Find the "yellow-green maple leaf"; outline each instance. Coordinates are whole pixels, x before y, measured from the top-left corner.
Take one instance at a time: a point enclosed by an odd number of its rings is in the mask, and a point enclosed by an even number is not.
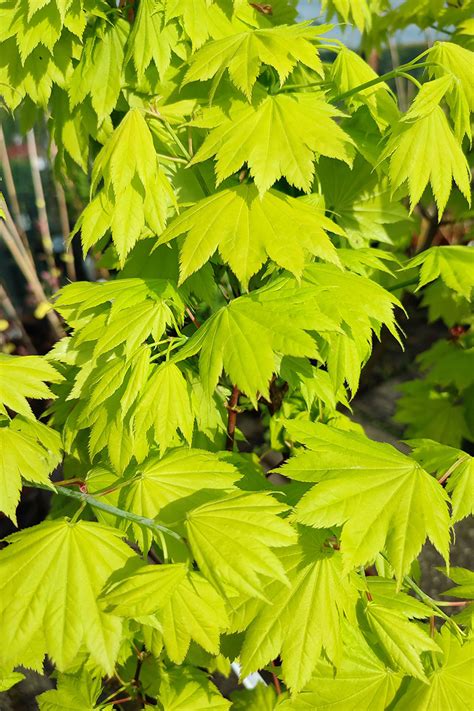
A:
[[[182,281],[202,266],[213,254],[217,248],[223,260],[228,263],[246,289],[249,279],[257,272],[268,257],[297,276],[301,276],[305,260],[305,252],[338,264],[336,251],[325,231],[342,234],[342,230],[321,212],[303,202],[273,190],[267,191],[261,198],[254,184],[246,184],[224,190],[202,200],[174,220],[161,236],[158,243],[165,243],[184,233],[188,233],[180,249],[180,277]]]
[[[32,640],[38,636],[40,649],[51,658],[59,670],[64,670],[75,662],[80,649],[84,648],[98,667],[112,675],[121,637],[121,621],[103,612],[98,605],[97,596],[111,573],[123,566],[133,553],[120,539],[123,534],[116,530],[94,523],[83,521],[71,523],[64,519],[44,522],[37,526],[12,535],[6,540],[11,544],[0,552],[0,664],[20,663]]]
[[[282,85],[298,61],[323,76],[322,64],[316,48],[312,43],[326,28],[312,27],[307,22],[291,26],[279,26],[269,29],[259,29],[230,36],[210,42],[193,55],[190,61],[191,66],[185,77],[185,83],[199,80],[203,81],[216,76],[218,80],[227,69],[232,82],[250,99],[253,87],[264,64],[275,67]]]
[[[310,192],[314,171],[314,162],[319,154],[351,163],[353,141],[334,120],[344,114],[327,102],[323,94],[318,92],[269,95],[258,92],[251,104],[238,100],[233,100],[229,111],[212,110],[196,122],[200,126],[213,128],[192,160],[190,166],[216,155],[216,174],[218,183],[237,171],[246,163],[260,193],[264,193],[283,175],[290,184],[306,192]]]

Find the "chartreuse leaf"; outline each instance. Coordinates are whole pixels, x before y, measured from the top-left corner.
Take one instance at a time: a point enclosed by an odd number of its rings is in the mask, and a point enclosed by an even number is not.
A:
[[[243,494],[235,493],[217,501],[206,503],[190,511],[187,516],[186,525],[187,536],[194,556],[203,574],[213,585],[225,595],[234,595],[238,592],[254,597],[265,599],[263,579],[276,579],[285,584],[287,580],[283,565],[271,549],[288,546],[295,542],[297,532],[278,515],[288,510],[269,495],[262,493]]]
[[[393,192],[407,181],[412,211],[421,198],[426,187],[430,182],[440,216],[443,212],[452,189],[453,179],[467,201],[470,202],[470,174],[467,160],[449,125],[448,121],[439,103],[451,85],[450,76],[425,83],[408,111],[394,126],[381,158],[390,158],[389,175]]]
[[[291,185],[310,193],[316,155],[324,155],[351,163],[352,140],[333,119],[342,116],[341,112],[326,101],[324,94],[319,92],[266,95],[260,90],[251,104],[234,99],[228,112],[209,110],[195,124],[212,129],[190,163],[194,164],[216,156],[216,175],[218,184],[247,164],[260,194],[264,193],[283,175]]]
[[[440,477],[448,475],[445,486],[451,498],[452,504],[452,519],[456,522],[474,513],[474,458],[465,452],[456,448],[440,444],[428,439],[423,440],[411,440],[410,445],[414,448],[412,455],[427,471]]]
[[[397,590],[396,582],[385,578],[375,576],[371,576],[366,579],[367,588],[373,601],[380,606],[391,610],[401,614],[410,619],[425,619],[433,615],[433,609],[429,607],[414,597],[403,592]]]
[[[418,288],[422,287],[438,278],[442,279],[446,286],[470,301],[474,284],[474,248],[460,245],[432,247],[413,258],[409,263],[410,267],[421,267]]]
[[[189,667],[173,668],[166,672],[162,673],[158,700],[166,711],[229,711],[231,702],[223,697],[205,673],[198,669]]]
[[[278,557],[282,563],[290,583],[289,587],[282,585],[280,581],[269,583],[264,592],[271,604],[264,604],[248,627],[240,656],[243,676],[261,668],[280,655],[282,659],[282,677],[288,687],[294,692],[299,691],[308,681],[315,666],[323,651],[330,660],[337,665],[341,655],[341,624],[345,615],[352,617],[353,608],[357,599],[357,592],[347,575],[343,574],[341,555],[330,547],[324,547],[324,541],[330,532],[316,532],[300,526],[298,544],[282,551]]]
[[[450,589],[443,592],[442,595],[447,595],[458,598],[474,599],[474,572],[465,568],[457,567],[453,567],[449,569],[449,578],[456,583],[456,587]]]
[[[27,481],[41,484],[54,490],[54,487],[50,481],[49,476],[61,460],[61,439],[59,434],[45,425],[36,421],[17,416],[5,426],[0,426],[0,510],[16,524],[16,508],[19,502],[22,483],[22,479]]]
[[[394,697],[402,681],[402,676],[384,665],[357,628],[345,623],[343,627],[344,637],[344,654],[335,672],[334,667],[324,659],[319,660],[309,682],[300,693],[281,705],[282,711],[361,711],[366,709],[372,711],[385,711]]]
[[[372,21],[371,3],[370,0],[323,0],[322,5],[330,18],[335,12],[347,23],[353,23],[360,32],[371,29]]]
[[[268,391],[269,382],[275,369],[274,350],[283,354],[299,356],[316,356],[317,352],[313,339],[305,332],[298,322],[294,324],[286,314],[270,304],[260,303],[256,295],[237,298],[210,317],[175,356],[180,360],[200,352],[199,364],[201,377],[204,387],[209,395],[213,392],[223,368],[235,384],[249,396],[252,402],[256,402],[257,392],[265,395]],[[338,328],[329,324],[325,321],[325,328]]]
[[[142,395],[133,411],[133,423],[136,432],[146,432],[153,428],[154,438],[163,453],[175,442],[178,430],[187,442],[191,444],[194,424],[194,415],[189,388],[186,380],[182,373],[174,363],[164,362],[153,370]],[[156,402],[160,402],[160,407],[156,409],[152,406]]]
[[[35,418],[26,398],[39,399],[48,399],[55,397],[45,382],[56,383],[62,382],[63,378],[59,372],[45,359],[39,356],[13,356],[0,353],[0,412],[6,414],[5,406],[27,418]]]
[[[121,621],[102,612],[96,599],[105,582],[113,571],[123,566],[133,553],[121,540],[121,532],[98,524],[84,521],[70,523],[65,519],[45,522],[11,536],[6,540],[11,544],[0,552],[0,611],[1,627],[0,664],[19,663],[27,653],[31,640],[39,635],[41,651],[52,659],[60,671],[73,664],[81,647],[87,651],[96,665],[108,674],[112,675],[121,637]]]
[[[91,35],[87,39],[80,59],[69,82],[69,93],[71,109],[75,108],[89,96],[100,125],[107,118],[115,107],[122,87],[122,67],[124,56],[124,49],[130,27],[129,22],[117,16],[113,21],[107,20],[98,31]]]
[[[236,691],[231,694],[232,706],[232,711],[273,711],[278,701],[280,701],[279,705],[281,708],[281,701],[288,695],[284,692],[278,695],[273,685],[266,686],[260,683],[250,690],[249,688]]]
[[[153,232],[159,233],[164,229],[168,207],[174,199],[169,182],[159,167],[151,133],[141,111],[137,107],[129,110],[118,126],[106,142],[95,161],[92,174],[92,191],[96,192],[102,180],[104,186],[92,202],[87,206],[77,222],[74,232],[85,227],[83,246],[85,250],[102,237],[109,227],[122,266],[127,255],[139,238],[146,223]]]
[[[371,562],[380,551],[385,550],[399,580],[406,574],[428,536],[447,561],[449,554],[449,514],[446,503],[448,497],[437,482],[415,462],[388,444],[376,442],[356,433],[340,431],[319,423],[305,425],[311,437],[306,439],[308,450],[299,453],[285,464],[281,472],[297,480],[317,483],[303,497],[296,507],[296,519],[302,523],[320,528],[342,524],[341,549],[345,570]]]
[[[342,230],[324,215],[301,201],[271,190],[260,197],[254,184],[244,184],[234,188],[226,189],[200,201],[175,219],[160,237],[158,244],[166,243],[182,234],[188,233],[180,249],[180,277],[182,281],[198,269],[213,255],[217,248],[223,260],[228,263],[246,289],[249,279],[257,272],[268,257],[297,276],[301,276],[305,260],[305,252],[332,262],[338,262],[336,251],[325,231],[329,230],[341,234]]]
[[[436,634],[435,639],[438,645],[442,649],[443,655],[428,676],[428,684],[416,679],[411,680],[394,707],[394,711],[464,711],[471,706],[474,692],[474,683],[472,675],[472,666],[474,658],[474,641],[470,639],[461,644],[445,624],[440,635]]]
[[[169,67],[171,59],[171,52],[178,39],[178,34],[174,24],[165,24],[164,15],[161,11],[160,5],[153,0],[144,0],[139,4],[137,14],[135,18],[127,45],[128,49],[125,59],[126,64],[131,57],[139,79],[141,79],[149,66],[153,61],[161,78]]]
[[[344,94],[356,88],[377,78],[378,76],[365,60],[355,52],[343,46],[338,53],[334,62],[331,66],[330,75],[340,93]],[[348,105],[355,109],[363,104],[367,106],[374,119],[382,130],[399,118],[399,113],[396,102],[386,82],[381,82],[360,91],[348,98]]]
[[[93,677],[82,669],[78,672],[65,674],[59,673],[57,679],[57,688],[45,692],[36,697],[40,711],[85,711],[94,711],[99,708],[102,711],[108,711],[113,709],[113,705],[108,705],[104,707],[103,704],[97,705],[97,701],[101,692],[101,677]]]
[[[190,67],[185,77],[185,83],[199,80],[204,81],[217,75],[220,78],[226,70],[234,84],[251,100],[252,90],[264,64],[274,67],[282,85],[298,61],[323,76],[322,64],[316,48],[311,43],[327,28],[311,27],[308,22],[290,26],[279,26],[268,29],[257,29],[216,40],[208,43],[191,58]]]
[[[420,656],[423,651],[440,651],[439,647],[426,630],[407,620],[402,613],[393,609],[389,609],[373,601],[366,603],[365,614],[370,628],[393,664],[404,673],[427,682]]]
[[[355,259],[362,247],[374,241],[391,244],[390,226],[407,220],[408,214],[406,208],[401,204],[396,202],[390,194],[390,187],[386,177],[379,177],[368,162],[359,156],[355,159],[353,169],[341,162],[337,163],[327,158],[319,160],[318,175],[328,211],[334,214],[334,218],[343,230],[351,246],[358,249],[352,250]],[[378,246],[377,253],[381,252]]]
[[[24,679],[25,675],[19,672],[11,672],[7,674],[0,674],[0,693],[8,690]]]
[[[211,654],[219,654],[219,635],[228,627],[228,620],[223,599],[209,582],[199,573],[188,570],[187,565],[179,563],[156,566],[145,565],[128,574],[126,569],[106,588],[102,596],[107,611],[122,617],[139,619],[145,616],[154,615],[159,624],[167,654],[174,663],[181,664],[185,657],[192,639]]]
[[[452,42],[442,42],[436,41],[430,51],[428,57],[429,61],[428,72],[432,77],[452,76],[455,80],[446,95],[446,99],[450,109],[452,118],[455,125],[457,137],[462,140],[464,133],[471,137],[470,114],[474,109],[474,90],[472,80],[472,66],[474,59],[474,53],[468,49]]]
[[[233,465],[221,460],[216,454],[199,449],[179,448],[170,452],[162,458],[151,457],[141,464],[138,472],[133,481],[125,490],[125,504],[127,509],[144,516],[154,518],[163,507],[192,495],[201,490],[222,491],[234,488],[233,484],[241,476]]]

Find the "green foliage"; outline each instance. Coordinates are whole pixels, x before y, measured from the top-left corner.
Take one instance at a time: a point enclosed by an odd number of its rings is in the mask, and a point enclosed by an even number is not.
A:
[[[382,77],[359,54],[326,35],[332,26],[295,22],[296,2],[277,0],[270,5],[236,0],[135,0],[3,0],[0,9],[0,84],[3,103],[28,127],[44,112],[57,149],[56,172],[90,181],[90,197],[71,235],[111,271],[109,281],[68,283],[52,299],[67,333],[46,356],[0,356],[0,510],[15,523],[22,484],[51,490],[54,502],[46,522],[7,537],[0,553],[0,691],[20,681],[19,665],[42,671],[46,655],[54,665],[57,687],[38,696],[40,710],[112,711],[128,701],[159,710],[464,711],[472,700],[473,604],[451,617],[417,586],[416,561],[427,538],[437,547],[456,586],[445,593],[466,604],[473,599],[472,571],[448,567],[453,525],[473,513],[473,458],[466,450],[474,439],[474,378],[472,333],[473,249],[469,243],[472,85],[472,4],[405,0],[400,7],[385,0],[328,0],[322,4],[327,17],[354,24],[361,32],[364,56],[386,45],[394,31],[416,21],[421,30],[435,23],[450,36]],[[347,413],[376,340],[403,342],[403,288],[413,285],[432,321],[441,319],[452,331],[417,359],[424,378],[404,384],[396,418],[407,425],[411,453],[369,439]],[[242,677],[265,670],[275,682],[224,696],[214,681],[229,674],[232,662],[239,662]],[[241,453],[240,412],[261,423],[266,444]],[[283,464],[266,477],[266,447],[281,451]],[[416,88],[411,103],[392,90],[406,76]]]

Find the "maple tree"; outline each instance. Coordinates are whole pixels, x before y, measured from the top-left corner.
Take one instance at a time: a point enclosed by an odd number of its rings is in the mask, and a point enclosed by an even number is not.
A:
[[[45,356],[0,355],[0,510],[14,522],[23,484],[52,491],[53,505],[47,521],[9,536],[0,552],[0,692],[20,681],[19,665],[41,671],[46,655],[54,665],[57,687],[37,697],[41,711],[115,709],[126,703],[169,711],[204,709],[465,711],[473,697],[473,572],[448,566],[453,525],[474,512],[474,464],[462,443],[474,440],[472,310],[474,251],[467,243],[427,247],[408,259],[403,238],[428,210],[436,228],[446,214],[459,221],[469,216],[473,45],[472,0],[455,3],[375,0],[325,0],[324,14],[359,28],[364,57],[410,23],[444,30],[448,37],[382,76],[362,56],[328,34],[333,25],[296,21],[296,2],[250,3],[245,0],[2,0],[0,7],[0,91],[3,103],[29,127],[43,111],[55,142],[57,175],[81,172],[90,180],[90,198],[71,235],[99,255],[112,276],[108,282],[65,284],[52,300],[67,333]],[[397,417],[408,425],[409,453],[370,439],[346,414],[376,339],[391,338],[402,344],[403,292],[418,289],[432,321],[441,317],[449,328],[463,326],[456,339],[439,341],[419,358],[425,378],[404,384]],[[462,612],[452,618],[418,586],[417,557],[428,538],[444,558],[446,575],[457,585],[446,593],[461,600]],[[258,455],[239,452],[238,412],[258,413],[272,449],[282,452],[284,463],[274,471],[290,480],[274,485]],[[216,673],[227,675],[236,661],[242,677],[257,671],[272,682],[224,696],[214,682]],[[405,108],[392,88],[393,78],[409,80],[415,96]],[[37,400],[49,402],[41,420],[30,403]]]

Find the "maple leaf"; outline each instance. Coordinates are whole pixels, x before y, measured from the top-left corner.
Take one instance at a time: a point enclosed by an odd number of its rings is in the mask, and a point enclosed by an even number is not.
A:
[[[463,438],[470,438],[470,432],[465,416],[464,408],[459,402],[459,397],[447,390],[441,392],[438,386],[428,380],[417,380],[406,382],[398,387],[402,395],[397,401],[397,409],[393,420],[406,424],[406,435],[413,438],[423,437],[431,439],[453,447],[461,446]]]
[[[218,184],[247,164],[260,194],[264,193],[283,175],[291,185],[310,193],[316,155],[324,155],[351,163],[352,140],[333,120],[343,115],[339,110],[329,104],[321,92],[268,95],[258,91],[251,104],[238,100],[233,100],[228,113],[205,115],[195,124],[212,129],[190,163],[190,166],[216,155],[216,175]]]
[[[200,201],[175,219],[160,237],[158,244],[166,243],[184,233],[188,233],[180,249],[180,280],[184,280],[203,265],[218,248],[222,259],[229,265],[246,289],[249,279],[258,271],[267,257],[299,277],[302,273],[306,252],[333,262],[338,263],[336,251],[324,230],[343,233],[331,220],[301,201],[270,189],[260,198],[254,183],[224,190]]]
[[[254,292],[251,296],[240,297],[218,311],[208,319],[177,354],[175,358],[181,360],[200,352],[199,362],[201,378],[205,389],[209,395],[213,392],[223,368],[235,384],[249,396],[252,402],[256,402],[256,392],[267,394],[270,380],[275,367],[274,351],[297,356],[315,356],[317,352],[313,339],[306,333],[296,320],[296,326],[286,314],[271,303],[260,302],[258,293]],[[319,311],[322,328],[337,329],[337,325],[326,320]],[[318,314],[310,327],[306,320],[306,327],[318,328]]]
[[[96,192],[102,181],[104,186],[80,216],[73,231],[73,235],[81,228],[85,233],[83,237],[83,247],[85,248],[98,241],[109,228],[122,266],[127,255],[138,240],[146,223],[153,231],[161,232],[165,225],[168,206],[174,202],[174,196],[169,183],[158,163],[151,133],[141,111],[137,107],[129,110],[118,126],[105,143],[94,162],[91,187],[92,193]]]
[[[369,0],[323,0],[322,4],[322,8],[326,10],[329,17],[336,12],[347,23],[353,23],[361,33],[365,30],[370,30],[372,23],[372,13]]]
[[[178,39],[178,33],[174,23],[166,24],[162,13],[154,0],[141,0],[128,41],[128,48],[125,58],[125,64],[132,58],[139,79],[143,76],[150,63],[154,62],[161,79],[170,65],[171,57],[171,51]]]
[[[269,29],[259,29],[233,35],[208,43],[192,56],[189,69],[186,74],[184,84],[197,80],[204,81],[216,76],[219,80],[227,69],[234,84],[251,100],[252,90],[264,64],[274,67],[282,85],[298,61],[323,76],[322,64],[316,48],[311,44],[327,27],[311,27],[309,21],[291,26],[282,25]]]
[[[41,423],[17,416],[8,425],[0,427],[0,510],[16,524],[16,508],[19,502],[22,483],[22,479],[31,482],[39,483],[54,491],[54,486],[50,481],[49,476],[61,460],[61,439],[58,433]]]
[[[191,496],[202,490],[209,490],[214,492],[234,489],[233,485],[240,475],[233,465],[222,460],[214,453],[196,449],[180,448],[172,451],[162,458],[151,457],[140,465],[139,474],[125,490],[125,503],[127,509],[144,516],[155,518],[163,507]],[[190,505],[187,499],[186,506]]]
[[[402,204],[395,202],[390,194],[390,188],[387,177],[379,178],[369,163],[359,156],[357,156],[352,169],[342,163],[323,158],[319,160],[318,174],[325,200],[326,208],[343,230],[351,246],[357,248],[350,251],[357,257],[361,247],[373,242],[392,243],[390,226],[408,220],[408,212]],[[381,251],[377,246],[377,253]]]
[[[428,72],[430,76],[438,78],[447,75],[455,79],[446,95],[446,99],[450,109],[458,138],[462,140],[463,135],[471,136],[470,114],[474,109],[474,91],[472,83],[472,65],[474,57],[474,53],[468,49],[452,42],[442,42],[436,41],[430,51],[428,57],[429,61]]]
[[[474,684],[472,678],[472,663],[474,652],[474,644],[473,640],[467,640],[461,645],[460,641],[444,626],[441,634],[437,634],[435,638],[443,652],[443,658],[441,662],[428,676],[428,684],[416,679],[410,680],[404,692],[394,707],[394,711],[462,711],[471,705],[474,689]]]
[[[6,538],[11,545],[0,551],[0,611],[2,642],[0,654],[0,664],[19,663],[33,638],[40,634],[42,653],[50,656],[60,671],[73,664],[82,644],[97,666],[112,675],[121,637],[121,622],[100,610],[96,599],[105,582],[113,571],[123,566],[133,553],[121,540],[122,532],[98,524],[84,521],[71,523],[64,519],[45,522]]]
[[[344,94],[379,77],[367,62],[355,52],[345,47],[341,47],[334,62],[331,66],[330,74],[340,93]],[[396,121],[399,117],[399,113],[395,99],[388,86],[385,82],[380,82],[372,86],[359,91],[347,99],[349,105],[354,109],[363,104],[367,106],[372,116],[382,130]]]
[[[450,245],[446,246],[432,247],[410,260],[408,267],[421,267],[419,280],[418,289],[439,278],[452,290],[470,300],[472,290],[474,286],[474,248],[460,245]]]
[[[402,676],[384,665],[357,628],[345,623],[344,628],[344,654],[338,666],[336,675],[333,666],[326,661],[319,660],[308,684],[292,699],[283,703],[281,707],[282,711],[360,711],[365,708],[374,711],[385,711],[394,697],[402,681]]]
[[[429,472],[441,477],[448,473],[448,477],[446,481],[446,489],[451,496],[452,504],[452,519],[456,522],[474,513],[474,458],[465,452],[456,448],[444,445],[429,439],[410,440],[409,443],[413,448],[412,456]]]
[[[104,708],[103,704],[96,705],[101,692],[101,681],[100,677],[93,677],[86,673],[82,668],[79,672],[65,674],[61,673],[57,674],[57,688],[49,690],[36,697],[40,711],[85,711],[113,711],[113,705],[108,705]]]
[[[206,579],[198,572],[189,571],[186,564],[176,563],[157,566],[143,565],[130,574],[124,569],[123,574],[114,577],[114,582],[105,589],[101,597],[107,610],[115,615],[139,619],[153,614],[160,626],[166,651],[171,660],[177,664],[182,664],[192,639],[211,654],[219,654],[219,635],[228,627],[228,620],[223,599]]]
[[[62,381],[63,377],[46,359],[39,356],[25,356],[19,357],[0,353],[0,412],[6,414],[5,406],[27,418],[35,418],[27,399],[51,399],[55,397],[45,382],[58,383]]]
[[[409,110],[392,129],[392,133],[382,155],[382,159],[390,158],[389,175],[393,192],[407,181],[411,210],[417,205],[429,181],[432,188],[439,215],[442,215],[451,192],[453,178],[466,199],[470,204],[470,173],[468,164],[461,147],[454,135],[439,102],[449,88],[450,80],[446,82],[444,78],[425,83]]]
[[[247,628],[241,652],[242,676],[261,668],[280,655],[282,659],[282,676],[287,686],[294,692],[299,691],[309,679],[313,670],[323,651],[332,662],[338,664],[341,652],[341,622],[345,615],[350,615],[357,599],[357,594],[348,577],[342,574],[342,563],[340,553],[322,546],[329,532],[316,532],[300,527],[298,544],[284,550],[278,554],[290,583],[289,587],[273,582],[264,590],[265,596],[273,603],[264,605]]]
[[[381,646],[395,665],[406,674],[426,681],[426,677],[420,657],[421,653],[425,651],[440,651],[439,647],[429,635],[427,631],[406,619],[404,615],[395,609],[388,609],[372,601],[366,605],[365,614],[370,628],[376,637]]]
[[[155,439],[163,453],[172,445],[179,430],[187,442],[191,444],[194,424],[194,414],[188,384],[182,373],[174,363],[164,362],[152,371],[143,394],[133,411],[133,425],[136,432],[147,432],[152,426]],[[152,405],[156,402],[160,402],[160,406],[156,411]]]
[[[171,711],[229,711],[231,702],[223,697],[205,673],[198,669],[187,667],[179,667],[167,671],[162,674],[158,699],[164,709]]]
[[[299,481],[318,482],[303,497],[296,507],[296,517],[299,522],[321,528],[342,524],[341,549],[345,570],[371,562],[380,551],[385,550],[400,582],[428,536],[447,561],[449,554],[449,513],[446,505],[447,497],[441,486],[415,462],[388,444],[376,442],[356,433],[337,430],[319,423],[307,423],[304,441],[309,450],[298,453],[280,469],[286,475]]]
[[[71,111],[89,96],[100,125],[107,118],[115,107],[121,90],[122,82],[122,67],[124,56],[124,49],[130,28],[129,23],[122,18],[118,17],[113,21],[107,21],[102,27],[100,32],[92,35],[86,40],[80,60],[75,69],[68,86],[70,101]]]
[[[271,548],[276,548],[290,545],[295,542],[296,533],[290,524],[280,518],[279,514],[287,510],[287,507],[280,504],[270,496],[262,493],[239,494],[235,493],[217,501],[206,503],[188,512],[186,523],[187,538],[200,569],[207,579],[226,596],[234,594],[239,591],[251,597],[265,599],[262,578],[278,579],[286,584],[287,580],[283,566]],[[239,546],[235,547],[235,540],[239,540]]]

